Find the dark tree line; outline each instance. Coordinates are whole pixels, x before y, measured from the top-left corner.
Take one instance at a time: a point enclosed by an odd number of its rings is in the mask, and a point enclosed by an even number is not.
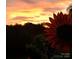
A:
[[[26,58],[31,57],[33,59],[47,59],[51,57],[55,51],[53,50],[55,49],[52,49],[46,40],[45,36],[44,35],[44,31],[45,27],[43,27],[43,24],[37,24],[37,25],[30,23],[26,23],[25,25],[21,25],[17,24],[13,26],[11,25],[6,25],[6,55],[7,59],[13,59],[11,58],[16,59],[21,59],[19,58],[26,59],[24,58],[28,59]]]
[[[16,24],[15,26],[9,25],[6,26],[6,34],[7,32],[6,37],[6,51],[7,55],[6,53],[7,57],[14,57],[23,56],[27,54],[26,51],[27,53],[26,46],[31,44],[32,43],[33,43],[35,36],[40,35],[38,34],[43,34],[43,29],[45,28],[41,25],[40,24],[36,25],[35,25],[31,23],[26,23],[24,26]],[[31,50],[30,49],[30,51],[31,51]],[[28,53],[29,53],[29,52],[28,51]]]
[[[44,25],[38,24],[37,25],[30,23],[26,23],[26,24],[22,26],[23,25],[19,25],[17,24],[13,26],[11,25],[7,25],[6,28],[6,34],[7,32],[6,37],[6,57],[9,58],[19,58],[17,57],[21,58],[22,57],[23,58],[24,57],[24,59],[25,59],[26,56],[26,58],[30,56],[31,56],[32,59],[44,59],[49,58],[47,56],[48,52],[47,54],[48,49],[47,51],[48,47],[48,45],[46,41],[45,42],[45,38],[43,34],[44,34],[44,29],[46,29],[42,26]]]

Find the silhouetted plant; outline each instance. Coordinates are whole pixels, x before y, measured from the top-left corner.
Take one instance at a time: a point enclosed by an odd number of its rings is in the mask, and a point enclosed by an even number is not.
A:
[[[59,12],[56,16],[54,13],[54,18],[49,18],[49,19],[51,23],[47,24],[47,25],[50,27],[45,30],[46,32],[46,37],[48,38],[49,42],[50,44],[51,42],[51,47],[55,48],[62,51],[63,52],[68,52],[71,48],[71,44],[72,40],[71,42],[72,38],[72,20],[70,16],[66,14],[60,13]]]

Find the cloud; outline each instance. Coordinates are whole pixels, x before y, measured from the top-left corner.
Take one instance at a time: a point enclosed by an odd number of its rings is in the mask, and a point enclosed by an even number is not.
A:
[[[62,2],[65,1],[63,2],[69,1],[71,0],[47,0],[47,2]]]
[[[22,20],[33,19],[35,17],[29,17],[21,16],[17,16],[11,19],[14,20]]]
[[[40,13],[40,15],[45,16],[47,14],[43,13]]]
[[[63,7],[55,7],[51,8],[44,8],[43,11],[46,12],[51,12],[61,10],[65,8]]]
[[[18,21],[22,21],[22,22],[26,20],[27,21],[33,20],[34,22],[36,20],[38,23],[40,21],[41,22],[40,18],[41,20],[42,18],[45,22],[47,20],[48,22],[48,17],[51,16],[52,16],[53,11],[54,13],[58,11],[61,11],[62,9],[62,11],[70,4],[71,0],[7,0],[7,20],[8,24],[15,23],[22,23]],[[39,21],[38,20],[39,18]]]
[[[41,0],[21,0],[24,2],[33,4],[36,3],[37,3]]]
[[[5,3],[9,6],[11,6],[16,2],[13,0],[7,0],[6,2],[8,3]]]
[[[59,0],[47,0],[47,2],[57,2]]]

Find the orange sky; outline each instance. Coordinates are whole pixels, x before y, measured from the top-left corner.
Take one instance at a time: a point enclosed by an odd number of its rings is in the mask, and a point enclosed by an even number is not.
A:
[[[7,16],[6,14],[7,18],[6,23],[8,25],[14,24],[13,25],[17,23],[19,24],[23,24],[27,22],[31,22],[35,24],[41,23],[44,22],[49,22],[49,17],[52,17],[53,15],[53,13],[58,13],[56,12],[63,11],[61,12],[66,13],[65,9],[71,4],[71,0],[7,0]]]

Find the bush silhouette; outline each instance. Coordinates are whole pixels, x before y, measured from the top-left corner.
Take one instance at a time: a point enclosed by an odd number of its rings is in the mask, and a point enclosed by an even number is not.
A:
[[[36,35],[43,34],[43,31],[44,27],[43,26],[39,24],[37,25],[30,23],[26,23],[26,24],[22,26],[23,25],[19,25],[17,24],[13,26],[11,25],[7,25],[6,28],[6,34],[7,32],[6,36],[7,40],[6,38],[6,51],[7,55],[6,53],[7,57],[9,56],[10,57],[17,57],[25,55],[27,55],[27,51],[25,51],[29,49],[25,49],[28,47],[25,45],[29,45],[33,42]]]

